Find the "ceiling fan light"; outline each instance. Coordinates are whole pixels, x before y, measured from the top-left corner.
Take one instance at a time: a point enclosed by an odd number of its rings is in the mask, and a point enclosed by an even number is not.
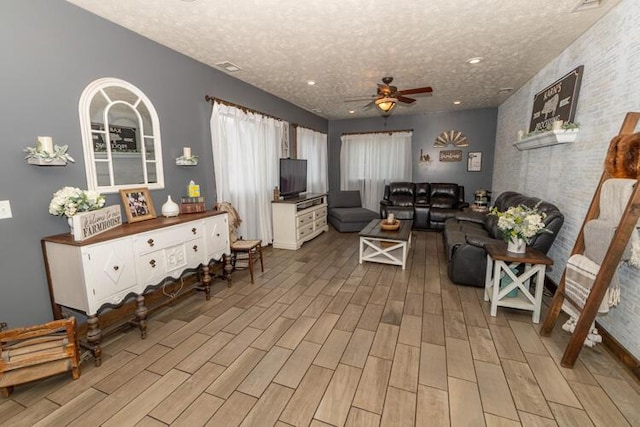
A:
[[[398,101],[396,98],[388,97],[382,97],[384,98],[377,99],[375,102],[376,106],[384,113],[389,113],[395,106]]]

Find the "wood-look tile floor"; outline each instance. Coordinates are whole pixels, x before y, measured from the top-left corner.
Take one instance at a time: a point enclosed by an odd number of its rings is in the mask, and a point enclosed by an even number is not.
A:
[[[640,385],[604,348],[584,349],[574,369],[564,369],[558,364],[568,337],[558,328],[550,338],[541,338],[529,312],[499,308],[498,317],[490,317],[488,303],[483,302],[482,289],[453,285],[447,278],[441,233],[415,232],[407,268],[369,263],[358,265],[358,233],[340,234],[332,229],[295,251],[265,249],[265,273],[258,272],[255,285],[249,283],[247,270],[234,273],[233,288],[216,281],[210,302],[197,293],[150,316],[148,338],[142,341],[134,328],[105,339],[103,365],[96,369],[90,359],[83,363],[83,374],[76,382],[67,374],[17,387],[11,398],[0,400],[0,424],[4,426],[126,426],[351,426],[640,426]]]

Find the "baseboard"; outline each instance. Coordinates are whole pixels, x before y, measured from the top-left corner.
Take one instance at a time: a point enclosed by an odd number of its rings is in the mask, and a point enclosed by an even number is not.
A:
[[[605,348],[617,359],[640,381],[640,362],[609,333],[600,323],[596,321],[596,326],[603,339],[602,343]],[[554,294],[557,288],[557,284],[547,276],[545,278],[545,288]]]

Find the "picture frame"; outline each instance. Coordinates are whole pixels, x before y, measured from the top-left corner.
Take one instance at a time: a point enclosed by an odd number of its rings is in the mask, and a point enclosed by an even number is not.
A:
[[[480,172],[482,169],[482,152],[469,152],[468,154],[467,167],[467,171],[470,172]]]
[[[145,187],[122,189],[119,191],[128,222],[132,223],[156,218],[156,213],[149,189]]]

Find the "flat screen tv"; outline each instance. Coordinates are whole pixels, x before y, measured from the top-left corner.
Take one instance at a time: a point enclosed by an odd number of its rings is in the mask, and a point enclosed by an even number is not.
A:
[[[280,194],[285,198],[297,197],[301,193],[306,192],[307,178],[307,160],[303,159],[296,159],[280,158]]]

